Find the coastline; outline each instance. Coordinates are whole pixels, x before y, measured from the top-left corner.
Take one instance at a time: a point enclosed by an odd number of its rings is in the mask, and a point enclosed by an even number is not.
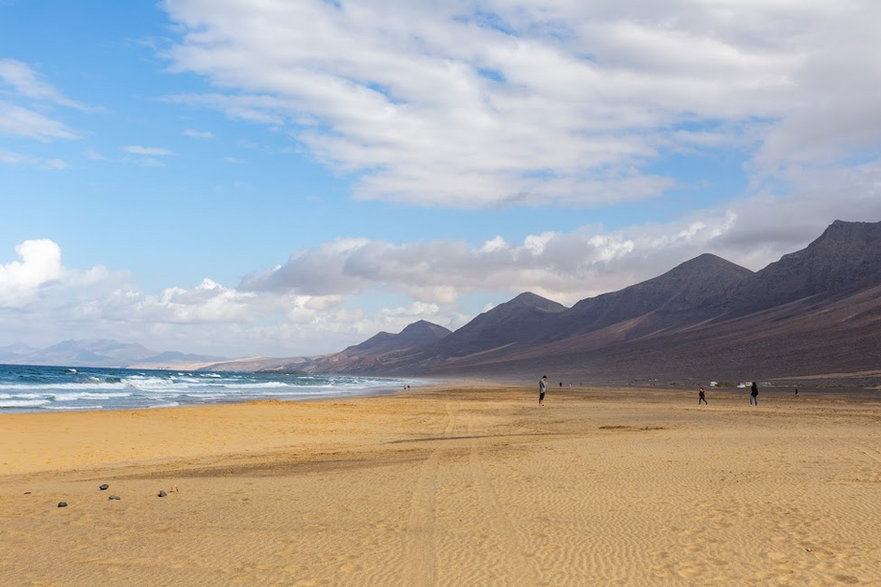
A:
[[[708,390],[709,406],[697,407],[697,391],[677,389],[550,388],[545,407],[538,408],[534,386],[451,381],[390,395],[294,402],[265,401],[149,410],[5,414],[0,427],[0,514],[4,521],[0,579],[9,584],[88,584],[110,578],[119,583],[450,584],[499,584],[857,582],[881,580],[881,499],[881,401],[807,395],[799,399],[763,393],[758,409],[750,409],[742,392]]]
[[[146,409],[169,407],[237,403],[255,400],[276,399],[288,401],[365,396],[395,392],[412,385],[423,385],[427,380],[345,375],[245,372],[196,372],[182,371],[18,365],[0,365],[0,414],[39,412]]]

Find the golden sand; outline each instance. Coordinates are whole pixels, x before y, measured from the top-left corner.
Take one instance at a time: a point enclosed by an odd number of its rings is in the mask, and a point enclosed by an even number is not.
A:
[[[793,584],[881,583],[881,403],[762,392],[759,408],[749,408],[745,393],[708,391],[709,406],[697,406],[697,392],[621,389],[550,389],[545,407],[538,407],[534,387],[454,384],[392,396],[297,403],[267,402],[206,407],[110,412],[0,415],[0,585],[212,585],[239,584],[320,585],[390,585]]]

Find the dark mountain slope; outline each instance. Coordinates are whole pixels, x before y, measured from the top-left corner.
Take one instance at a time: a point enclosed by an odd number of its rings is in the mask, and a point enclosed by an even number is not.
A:
[[[459,357],[507,346],[512,344],[531,341],[545,327],[552,316],[564,312],[567,308],[561,304],[529,292],[520,294],[508,302],[501,304],[478,316],[443,340],[424,349],[420,355],[421,359]]]
[[[422,320],[409,325],[397,334],[381,332],[367,340],[335,354],[317,358],[306,367],[309,371],[316,372],[339,373],[391,373],[397,363],[406,363],[410,361],[410,356],[418,349],[429,346],[451,335],[451,331],[441,326]]]
[[[708,319],[721,313],[725,301],[743,280],[753,275],[752,271],[711,254],[703,254],[657,277],[621,290],[582,300],[555,320],[553,327],[557,331],[556,339],[582,334],[619,324],[625,327],[618,332],[620,336],[635,336],[666,329],[686,326]]]
[[[778,261],[769,265],[741,284],[737,289],[729,305],[732,312],[738,315],[742,315],[785,304],[789,302],[811,296],[832,298],[852,293],[881,283],[881,223],[847,222],[837,220],[825,230],[823,234],[804,249],[784,256]]]
[[[420,320],[407,326],[399,334],[392,334],[385,332],[381,332],[360,344],[349,347],[342,353],[380,353],[426,345],[442,339],[451,334],[451,330],[424,320]]]

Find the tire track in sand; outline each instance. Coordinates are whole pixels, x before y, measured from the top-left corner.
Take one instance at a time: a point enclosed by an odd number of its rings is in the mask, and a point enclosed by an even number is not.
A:
[[[501,504],[492,480],[483,465],[479,444],[475,435],[473,417],[464,411],[466,418],[466,434],[471,437],[469,456],[469,472],[478,496],[481,508],[486,514],[485,522],[491,529],[500,549],[502,558],[501,565],[510,574],[503,581],[507,584],[541,585],[541,575],[535,559],[531,557],[525,543],[506,510]]]
[[[434,585],[437,581],[436,538],[437,540],[437,494],[440,464],[443,448],[434,449],[421,465],[417,482],[411,500],[409,517],[405,533],[404,562],[404,584],[409,586]],[[443,433],[444,437],[450,437],[455,426],[455,415],[448,404],[446,404],[447,422]]]

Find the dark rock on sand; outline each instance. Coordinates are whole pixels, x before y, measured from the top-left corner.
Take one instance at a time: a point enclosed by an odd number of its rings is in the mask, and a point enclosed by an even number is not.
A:
[[[119,500],[121,499],[120,496],[116,495],[110,495],[108,499],[111,500]]]
[[[57,504],[57,507],[61,508],[66,507],[68,506],[67,502],[62,501]]]
[[[166,497],[167,495],[167,494],[164,490],[160,490],[159,494],[158,492],[158,497]]]
[[[105,490],[109,488],[109,485],[107,484],[103,484],[99,486],[99,490]]]

